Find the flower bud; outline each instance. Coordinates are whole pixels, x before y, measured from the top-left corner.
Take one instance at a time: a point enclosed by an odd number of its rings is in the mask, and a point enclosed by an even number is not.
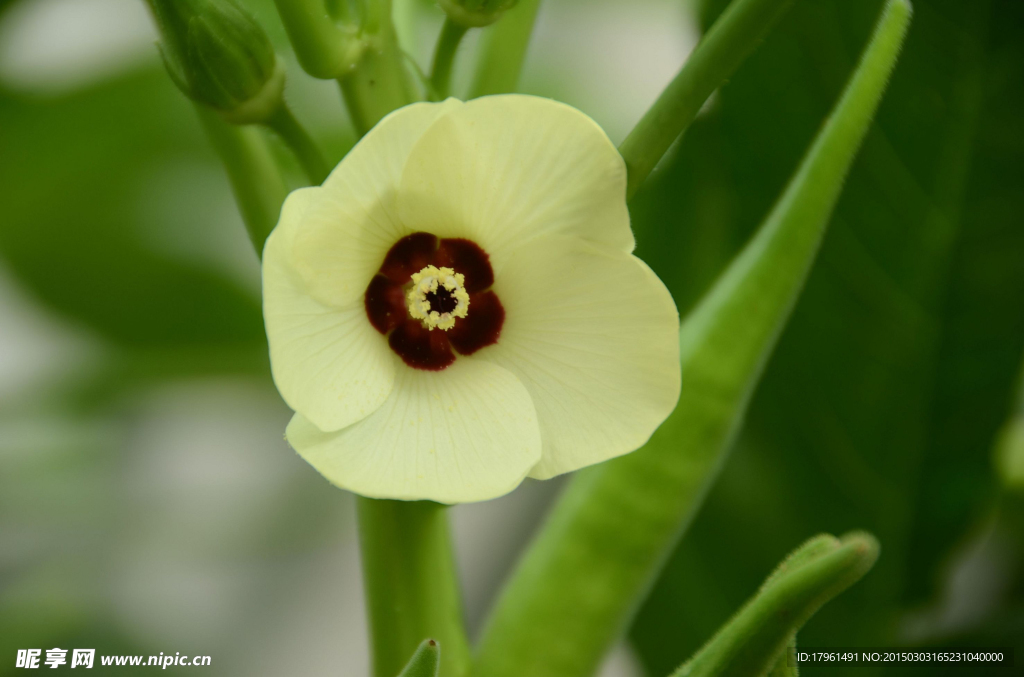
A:
[[[233,0],[149,0],[161,34],[161,54],[172,79],[189,98],[218,110],[228,121],[240,124],[264,122],[281,106],[285,72],[278,62],[269,38],[255,20]]]
[[[516,4],[517,0],[438,0],[439,4],[451,20],[466,27],[480,27],[488,25],[498,20],[504,12]]]

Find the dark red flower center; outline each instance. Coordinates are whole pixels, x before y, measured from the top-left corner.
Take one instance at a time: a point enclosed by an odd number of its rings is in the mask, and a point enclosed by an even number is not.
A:
[[[418,232],[401,239],[389,250],[378,272],[367,287],[364,302],[368,318],[373,327],[388,337],[390,347],[411,367],[434,371],[443,370],[455,361],[456,354],[469,355],[484,347],[497,342],[504,320],[504,310],[493,289],[494,277],[487,253],[471,240],[457,238],[440,239],[430,233]],[[425,322],[410,315],[406,295],[412,284],[412,276],[429,266],[450,268],[464,277],[464,288],[470,297],[466,316],[456,318],[454,326],[446,331],[437,327],[431,329]],[[431,310],[444,314],[454,312],[458,302],[454,294],[442,285],[424,296]]]

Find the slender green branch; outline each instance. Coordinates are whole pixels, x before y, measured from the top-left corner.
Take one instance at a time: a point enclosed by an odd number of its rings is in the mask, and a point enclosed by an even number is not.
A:
[[[469,651],[463,625],[460,596],[451,547],[445,506],[425,501],[412,502],[358,498],[359,528],[367,606],[371,628],[374,675],[378,677],[395,677],[424,639],[431,638],[440,643],[442,674],[446,677],[463,677],[468,673]]]
[[[308,74],[320,79],[333,79],[348,71],[357,60],[365,46],[353,27],[336,25],[326,9],[325,0],[275,0],[278,11],[301,66]]]
[[[266,124],[283,139],[296,156],[312,184],[321,185],[329,173],[329,168],[320,150],[314,141],[294,116],[287,104],[281,104],[269,118]]]
[[[481,639],[473,677],[580,677],[593,673],[609,646],[621,636],[643,595],[702,502],[725,459],[754,388],[801,291],[843,183],[894,67],[911,14],[907,0],[889,0],[863,55],[844,92],[787,187],[756,234],[682,325],[680,343],[683,383],[678,406],[642,450],[580,472],[572,480],[502,592]]]
[[[446,18],[440,33],[436,46],[433,58],[430,83],[436,100],[443,100],[449,95],[451,77],[455,55],[462,40],[468,30],[466,26],[453,22],[450,18]]]
[[[259,129],[250,126],[242,127],[229,124],[216,112],[201,104],[194,104],[209,140],[225,165],[233,191],[251,241],[258,255],[262,255],[264,242],[277,223],[281,206],[287,194],[288,190],[276,161]]]
[[[486,95],[512,92],[516,90],[541,0],[521,0],[518,4],[507,12],[500,21],[485,30],[481,42],[477,66],[468,98],[474,98]]]
[[[708,97],[728,78],[733,74],[746,58],[763,39],[790,5],[793,0],[733,0],[696,47],[682,68],[618,148],[626,162],[628,173],[627,196],[631,198],[672,144],[691,123]]]

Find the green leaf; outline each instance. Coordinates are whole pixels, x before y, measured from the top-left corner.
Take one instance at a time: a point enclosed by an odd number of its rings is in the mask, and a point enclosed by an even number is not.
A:
[[[753,401],[745,432],[718,486],[649,597],[631,634],[645,665],[652,674],[666,674],[725,619],[781,553],[777,542],[822,530],[861,525],[876,534],[887,551],[869,580],[827,606],[800,634],[803,645],[884,645],[907,641],[900,631],[939,590],[952,555],[987,517],[996,489],[989,450],[1006,417],[1024,345],[1024,199],[1018,187],[1024,183],[1024,44],[1024,5],[1004,0],[968,3],[920,0],[899,67],[839,203],[817,265]],[[799,2],[720,93],[716,107],[686,134],[675,156],[632,206],[640,254],[663,277],[682,309],[691,306],[756,224],[848,73],[879,2]],[[978,617],[977,632],[1009,623],[1002,615]],[[833,674],[859,674],[861,670],[837,668]],[[932,633],[920,641],[941,641]]]
[[[6,265],[36,298],[118,346],[146,350],[216,348],[235,350],[261,347],[264,341],[258,291],[245,288],[209,250],[210,243],[225,243],[222,254],[250,257],[244,236],[230,220],[233,210],[226,184],[216,185],[223,173],[200,135],[191,107],[160,69],[154,68],[77,92],[47,99],[0,93],[0,202],[3,206],[0,253]],[[203,182],[204,169],[215,182]],[[259,280],[254,264],[251,279]]]
[[[678,407],[642,450],[582,472],[574,478],[503,591],[483,635],[474,674],[484,677],[560,675],[566,677],[591,674],[612,642],[616,641],[668,552],[700,504],[723,461],[752,390],[799,293],[847,171],[872,117],[896,59],[910,16],[909,3],[889,1],[860,64],[801,165],[759,231],[683,325],[681,339],[683,386]]]
[[[440,666],[440,648],[435,640],[427,639],[422,642],[413,654],[408,663],[397,677],[438,677]]]
[[[674,673],[672,677],[744,677],[767,674],[787,652],[796,631],[824,604],[858,580],[871,568],[878,556],[878,543],[871,535],[854,532],[839,539],[829,536],[819,536],[792,554],[767,580],[755,596],[689,661]]]

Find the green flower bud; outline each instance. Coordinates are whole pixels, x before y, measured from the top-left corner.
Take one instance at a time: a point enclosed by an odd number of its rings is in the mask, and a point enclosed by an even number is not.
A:
[[[518,0],[438,0],[439,4],[451,20],[466,27],[480,27],[488,25],[498,20],[504,12],[514,6]]]
[[[234,0],[149,0],[161,34],[161,54],[173,81],[190,98],[218,110],[228,121],[240,124],[264,122],[281,106],[284,83],[284,72],[277,59],[269,39],[257,22]]]

